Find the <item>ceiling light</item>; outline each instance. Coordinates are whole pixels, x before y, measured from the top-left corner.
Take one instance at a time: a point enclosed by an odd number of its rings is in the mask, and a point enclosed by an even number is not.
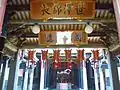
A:
[[[82,22],[82,20],[77,20],[80,22]]]
[[[85,32],[89,34],[92,33],[93,29],[91,25],[87,24],[85,28]]]
[[[32,27],[32,31],[34,34],[38,34],[40,31],[39,25],[35,25]]]

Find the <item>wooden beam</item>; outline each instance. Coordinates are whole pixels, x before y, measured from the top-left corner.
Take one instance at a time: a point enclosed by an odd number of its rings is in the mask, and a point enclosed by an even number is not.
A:
[[[113,4],[103,3],[99,4],[101,3],[97,4],[99,3],[96,3],[96,9],[104,9],[102,10],[107,9],[114,9],[113,6]]]
[[[88,37],[92,37],[101,36],[105,36],[107,35],[103,32],[93,32],[90,34],[88,34]],[[30,34],[25,34],[21,35],[21,38],[37,38],[39,36],[37,34],[29,33]],[[16,36],[18,34],[11,34],[8,36]]]
[[[14,52],[17,52],[17,47],[10,42],[11,41],[6,40],[5,47],[6,48],[7,48]]]
[[[7,10],[10,11],[30,11],[30,4],[27,4],[23,5],[7,5]],[[113,4],[103,3],[99,4],[101,3],[96,3],[96,9],[101,10],[101,9],[104,10],[109,9],[107,10],[113,9]]]
[[[7,5],[7,9],[5,10],[10,11],[30,11],[30,5],[28,4],[24,4],[26,5]]]
[[[74,45],[56,45],[48,47],[45,45],[38,45],[40,44],[36,45],[22,45],[24,46],[20,48],[22,49],[33,49],[37,48],[35,49],[39,48],[37,49],[47,48],[45,47],[50,48],[107,48],[105,45],[101,44],[96,44],[92,43],[94,44],[81,45],[78,47]]]
[[[45,22],[38,20],[9,20],[8,24],[17,24],[15,25],[19,24],[23,25],[21,24],[30,25],[34,25],[36,23],[40,25],[42,24],[46,25],[51,24],[56,24],[54,25],[59,24],[86,24],[86,22],[90,22],[94,24],[108,23],[115,23],[116,22],[115,18],[110,18],[112,19],[98,19],[84,20],[80,21],[76,20],[49,20]]]

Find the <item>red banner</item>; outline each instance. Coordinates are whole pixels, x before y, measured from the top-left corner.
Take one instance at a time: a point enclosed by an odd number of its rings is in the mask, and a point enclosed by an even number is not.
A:
[[[64,50],[65,52],[66,58],[67,60],[71,60],[71,50]]]
[[[46,61],[47,68],[48,66],[48,59],[47,54],[48,56],[48,50],[44,51],[45,50],[41,50],[42,52],[42,59],[41,63],[42,61],[41,65],[42,63],[44,68],[44,61]]]
[[[73,65],[72,67],[72,61],[71,61],[67,63],[67,67],[70,69],[72,69]]]
[[[0,8],[0,36],[2,32],[2,27],[4,18],[5,10],[6,10],[7,0],[0,0],[0,5],[1,3]]]
[[[35,60],[34,62],[34,55],[35,51],[32,51],[32,50],[28,52],[28,59],[29,61],[30,59],[33,64],[34,64]],[[29,62],[28,60],[28,64],[29,64]]]
[[[60,50],[54,50],[54,62],[55,60],[59,61],[60,60],[59,56],[60,52]]]
[[[92,50],[93,54],[93,57],[94,61],[98,61],[99,59],[99,50]]]
[[[77,61],[79,62],[83,60],[84,60],[84,49],[82,50],[77,50],[77,54],[78,52],[77,57]]]
[[[49,59],[47,58],[48,50],[47,51],[41,50],[42,52],[42,59],[43,61]]]
[[[71,50],[63,50],[65,51],[66,59],[68,60],[67,67],[67,68],[71,69],[72,68],[72,64],[71,55]]]
[[[53,68],[56,69],[60,68],[61,67],[61,63],[59,62],[53,62]]]
[[[60,68],[61,64],[59,54],[60,54],[60,50],[54,50],[54,68]]]

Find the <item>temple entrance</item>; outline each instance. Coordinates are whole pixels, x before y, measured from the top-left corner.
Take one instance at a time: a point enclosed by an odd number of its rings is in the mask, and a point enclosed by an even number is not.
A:
[[[59,60],[55,59],[55,56],[54,51],[56,51],[59,49],[46,48],[48,49],[42,49],[28,50],[24,50],[24,52],[22,52],[23,50],[20,51],[18,56],[17,59],[17,65],[16,80],[18,90],[111,90],[110,75],[109,61],[108,57],[107,50],[99,48],[100,49],[92,48],[72,48],[71,50],[71,54],[65,54],[65,50],[69,50],[70,52],[70,49],[60,48],[59,47],[60,52],[58,58],[59,56]],[[94,54],[91,52],[96,50],[99,50],[99,58],[96,62],[94,59]],[[77,61],[78,53],[79,49],[80,51],[84,51],[84,55],[83,53],[84,58],[78,57],[82,59],[79,61]],[[4,85],[7,85],[8,78],[9,78],[9,73],[6,73],[7,77],[8,76],[5,80],[6,84],[5,82]],[[7,67],[6,66],[4,71],[1,72],[7,72],[7,68],[12,69],[9,67]],[[70,57],[70,59],[68,59],[67,55],[71,56]],[[33,56],[32,54],[33,54],[33,50],[35,52]],[[43,56],[43,50],[44,52],[45,50],[44,54]],[[9,66],[12,64],[10,63],[9,63]],[[8,63],[5,64],[8,66]],[[48,53],[45,54],[45,51],[46,52]],[[28,54],[32,53],[31,55]]]

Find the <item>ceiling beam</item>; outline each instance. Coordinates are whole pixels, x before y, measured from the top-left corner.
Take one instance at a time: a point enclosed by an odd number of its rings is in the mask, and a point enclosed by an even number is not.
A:
[[[90,34],[88,34],[88,37],[92,37],[101,36],[105,36],[107,35],[103,32],[93,32]],[[19,37],[23,38],[37,38],[39,36],[36,34],[30,33],[28,34],[24,34]],[[16,34],[11,34],[8,36],[16,36]]]
[[[10,11],[30,11],[30,5],[28,4],[24,4],[26,5],[7,5],[7,9],[5,10]]]
[[[43,49],[47,47],[48,48],[79,48],[77,47],[82,48],[107,48],[105,45],[101,44],[97,44],[93,43],[93,44],[82,45],[78,46],[72,45],[53,45],[49,47],[46,46],[48,45],[38,45],[40,44],[36,45],[22,45],[24,46],[20,49],[36,49],[34,48],[38,49],[36,48],[40,49]]]
[[[6,39],[5,47],[9,49],[14,52],[17,52],[17,47],[7,40]]]
[[[7,10],[10,11],[30,11],[30,4],[27,4],[23,5],[7,5]],[[101,3],[96,3],[96,9],[100,10],[100,9],[104,10],[108,9],[109,10],[113,9],[113,4],[103,3],[99,4]]]
[[[100,4],[96,3],[96,9],[110,9],[108,10],[113,9],[114,9],[113,6],[112,2],[111,4],[105,3],[100,3],[102,4],[98,3]]]
[[[51,24],[56,24],[54,25],[59,24],[86,24],[87,22],[91,22],[92,24],[96,24],[109,23],[115,23],[116,22],[115,18],[111,19],[99,19],[85,20],[80,21],[78,20],[49,20],[44,22],[39,20],[11,20],[7,23],[10,24],[21,24],[30,25],[34,25],[36,23],[40,25],[42,24],[46,25]]]

